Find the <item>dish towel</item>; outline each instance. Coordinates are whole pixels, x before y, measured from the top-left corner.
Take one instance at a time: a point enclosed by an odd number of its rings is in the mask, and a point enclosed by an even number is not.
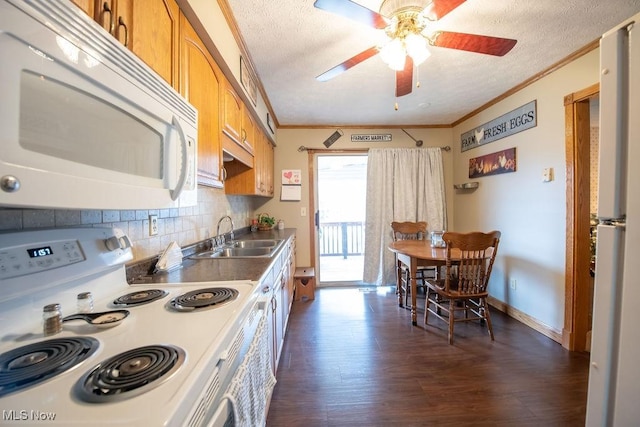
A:
[[[255,336],[244,359],[231,382],[223,398],[227,398],[231,402],[234,413],[234,427],[248,427],[265,426],[267,405],[276,382],[271,366],[271,357],[269,337],[266,322],[266,316],[261,317]]]

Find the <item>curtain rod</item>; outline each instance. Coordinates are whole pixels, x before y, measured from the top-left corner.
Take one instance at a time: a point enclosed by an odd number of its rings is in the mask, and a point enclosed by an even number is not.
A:
[[[320,151],[343,152],[357,152],[368,151],[368,148],[358,149],[332,149],[312,148],[302,145],[297,148],[297,152],[310,151]],[[451,147],[447,145],[448,146],[432,147],[423,147],[426,148],[439,148],[444,151],[447,152],[451,151]]]

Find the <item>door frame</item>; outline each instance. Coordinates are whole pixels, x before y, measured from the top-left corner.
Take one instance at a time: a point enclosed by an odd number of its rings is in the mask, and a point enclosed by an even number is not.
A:
[[[307,149],[308,158],[309,188],[309,225],[310,247],[310,257],[311,261],[315,266],[316,256],[316,233],[317,231],[315,223],[316,211],[316,190],[315,167],[314,158],[315,154],[368,154],[369,149]],[[319,277],[320,273],[318,270],[315,277]]]
[[[586,351],[586,336],[591,327],[589,323],[590,303],[589,291],[590,279],[589,269],[591,256],[589,235],[590,227],[590,208],[589,204],[590,178],[590,99],[599,95],[600,85],[598,83],[564,97],[565,113],[566,184],[566,249],[564,323],[562,338],[562,346],[571,351]]]

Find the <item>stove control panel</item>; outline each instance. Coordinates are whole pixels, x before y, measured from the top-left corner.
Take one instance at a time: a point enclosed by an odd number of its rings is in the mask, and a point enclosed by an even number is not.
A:
[[[84,261],[86,259],[77,240],[64,240],[62,241],[54,241],[38,244],[28,244],[0,249],[0,279],[6,279],[40,272]]]

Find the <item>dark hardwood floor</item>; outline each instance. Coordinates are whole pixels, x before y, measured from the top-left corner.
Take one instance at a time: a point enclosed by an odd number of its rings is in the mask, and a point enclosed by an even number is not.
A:
[[[397,306],[397,298],[393,288],[318,288],[314,301],[294,302],[267,421],[267,427],[362,426],[583,426],[585,419],[589,354],[569,352],[550,339],[494,309],[491,313],[496,341],[491,341],[485,328],[476,323],[456,323],[454,345],[448,345],[446,324],[431,316],[427,328],[422,323],[424,297],[418,300],[419,326],[411,327],[409,310]]]

